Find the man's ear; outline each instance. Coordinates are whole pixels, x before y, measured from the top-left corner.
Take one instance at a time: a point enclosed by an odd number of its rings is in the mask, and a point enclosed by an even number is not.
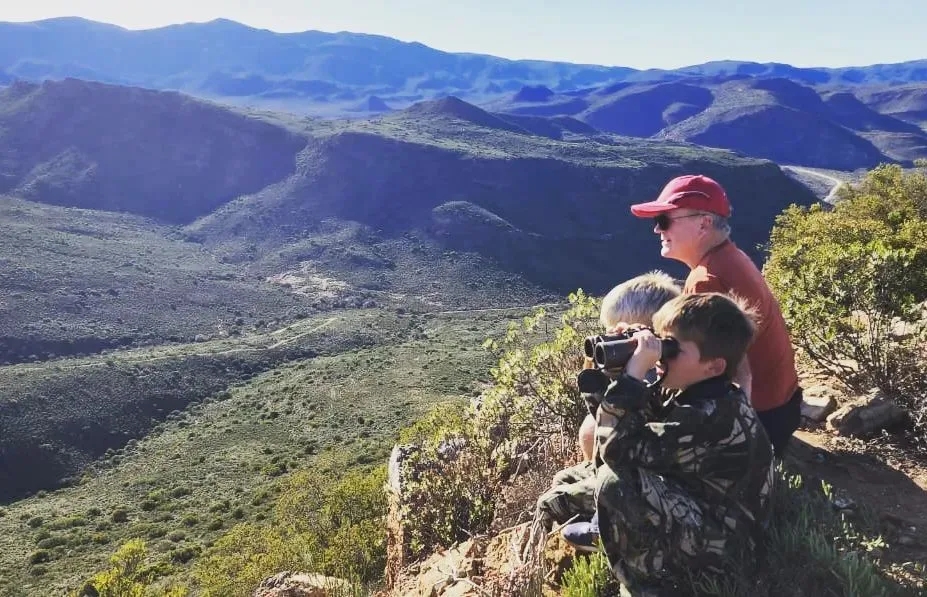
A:
[[[706,373],[710,374],[712,377],[722,375],[727,368],[727,361],[722,357],[716,357],[704,361],[705,369]]]

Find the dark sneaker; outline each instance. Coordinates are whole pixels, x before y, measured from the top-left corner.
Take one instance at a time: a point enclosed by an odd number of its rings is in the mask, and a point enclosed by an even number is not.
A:
[[[561,530],[561,534],[565,541],[574,547],[577,551],[581,552],[594,553],[599,551],[599,530],[598,525],[594,522],[575,522],[564,526]]]

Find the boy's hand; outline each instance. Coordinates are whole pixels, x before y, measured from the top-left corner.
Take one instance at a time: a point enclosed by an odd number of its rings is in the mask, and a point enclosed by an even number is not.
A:
[[[627,364],[625,369],[627,374],[632,377],[639,380],[643,380],[649,370],[653,368],[660,359],[662,354],[662,341],[649,330],[639,330],[632,337],[638,341],[635,350]]]
[[[606,330],[606,334],[617,334],[624,333],[630,326],[630,324],[623,321],[616,324],[610,328]]]

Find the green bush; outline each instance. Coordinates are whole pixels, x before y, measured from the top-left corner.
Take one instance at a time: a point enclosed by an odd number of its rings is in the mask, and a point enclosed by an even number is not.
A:
[[[61,536],[52,536],[41,540],[36,543],[37,547],[44,549],[49,549],[60,546],[66,545],[68,542],[66,538]]]
[[[400,442],[417,446],[407,457],[403,469],[409,477],[401,480],[403,491],[399,512],[408,542],[402,547],[406,557],[416,558],[438,547],[446,547],[487,530],[494,516],[494,506],[507,475],[512,473],[515,455],[522,456],[541,440],[559,432],[574,438],[586,411],[575,384],[576,373],[582,368],[582,341],[586,335],[598,331],[598,301],[585,295],[581,290],[569,296],[570,307],[558,320],[552,321],[546,310],[539,309],[519,323],[512,323],[501,340],[487,340],[483,345],[499,359],[491,370],[492,384],[469,409],[455,405],[438,405],[420,421],[401,433]]]
[[[148,552],[145,543],[139,539],[132,539],[119,547],[110,558],[108,568],[96,574],[76,593],[75,597],[87,594],[94,594],[100,597],[145,597],[149,594],[148,588],[157,575],[164,572],[157,567],[145,565]],[[188,591],[181,587],[170,587],[158,590],[158,594],[164,597],[185,597]]]
[[[461,408],[452,404],[438,405],[414,426],[401,434],[403,443],[412,443],[418,448],[407,456],[403,469],[409,475],[401,480],[404,489],[398,515],[403,522],[408,543],[404,548],[407,556],[414,558],[427,554],[435,547],[448,547],[471,536],[485,531],[491,523],[494,511],[494,500],[501,486],[501,466],[495,461],[492,446],[485,435],[478,432],[479,426],[465,419]],[[456,453],[452,458],[442,455],[442,451],[449,448]]]
[[[299,471],[282,480],[281,492],[274,506],[273,516],[267,524],[245,523],[236,525],[216,541],[194,565],[193,575],[204,591],[204,597],[248,593],[264,578],[285,569],[334,575],[361,583],[375,581],[382,575],[385,564],[385,496],[382,489],[385,481],[385,467],[350,470],[338,480],[333,471],[343,470],[343,463],[329,463],[328,467]]]
[[[583,364],[582,346],[585,336],[603,331],[598,321],[600,301],[579,290],[569,295],[570,309],[560,317],[559,326],[552,322],[544,309],[537,309],[533,315],[524,318],[521,325],[512,323],[502,341],[489,339],[483,345],[498,357],[498,363],[490,371],[493,383],[482,397],[482,417],[484,421],[492,421],[496,427],[494,431],[512,441],[525,440],[548,435],[552,432],[561,431],[574,438],[586,413],[586,408],[579,395],[575,379]]]
[[[778,298],[796,343],[810,359],[836,376],[850,388],[861,392],[876,386],[911,410],[918,431],[912,436],[923,438],[927,429],[927,377],[923,376],[927,330],[923,309],[927,294],[927,171],[906,173],[897,166],[883,166],[873,171],[856,187],[845,187],[835,208],[816,206],[808,208],[791,207],[778,217],[772,233],[764,274]]]
[[[587,557],[577,557],[572,567],[564,573],[562,584],[562,597],[598,597],[610,590],[616,595],[616,582],[612,576],[607,559],[604,554],[598,552]]]
[[[36,564],[48,562],[51,560],[51,552],[47,549],[39,549],[31,553],[29,559],[30,564]]]

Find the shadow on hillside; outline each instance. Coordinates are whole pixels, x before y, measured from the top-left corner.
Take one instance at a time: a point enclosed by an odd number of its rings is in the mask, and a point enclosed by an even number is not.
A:
[[[890,552],[885,554],[892,561],[927,561],[927,542],[921,538],[927,528],[927,469],[915,467],[906,472],[898,469],[869,454],[830,449],[820,444],[815,434],[799,431],[792,440],[787,458],[787,465],[811,482],[824,481],[834,488],[837,503],[842,499],[849,499],[874,517],[890,546]]]

